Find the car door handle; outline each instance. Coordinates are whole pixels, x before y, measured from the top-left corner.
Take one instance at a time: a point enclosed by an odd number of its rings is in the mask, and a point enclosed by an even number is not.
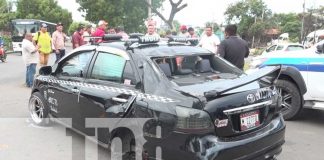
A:
[[[128,100],[126,99],[121,98],[113,97],[112,100],[117,102],[124,103],[128,102]]]

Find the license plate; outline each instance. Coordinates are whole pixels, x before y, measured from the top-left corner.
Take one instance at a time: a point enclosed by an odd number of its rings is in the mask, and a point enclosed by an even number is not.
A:
[[[254,112],[249,112],[241,114],[240,117],[241,131],[249,130],[250,129],[256,127],[260,125],[259,116],[259,111],[252,111]]]

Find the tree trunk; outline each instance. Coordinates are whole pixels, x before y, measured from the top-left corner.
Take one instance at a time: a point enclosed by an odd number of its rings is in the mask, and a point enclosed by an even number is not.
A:
[[[171,11],[169,18],[170,19],[167,19],[155,8],[145,0],[144,1],[148,7],[150,7],[155,14],[156,12],[157,16],[158,16],[169,26],[171,30],[174,29],[173,21],[176,14],[178,12],[188,6],[186,5],[188,4],[185,4],[181,5],[181,4],[183,0],[179,0],[177,3],[173,2],[173,0],[169,0],[169,1],[171,5],[172,6]]]

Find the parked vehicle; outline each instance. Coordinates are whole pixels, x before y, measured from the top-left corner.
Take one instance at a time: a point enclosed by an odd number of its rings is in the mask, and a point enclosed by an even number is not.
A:
[[[312,47],[315,44],[321,41],[322,40],[324,40],[324,30],[318,30],[314,31],[308,34],[305,38],[303,42],[303,45],[307,47],[308,48]]]
[[[324,40],[316,44],[312,47],[308,49],[297,51],[288,52],[284,52],[276,54],[272,54],[262,55],[253,59],[251,63],[251,69],[247,72],[253,73],[253,70],[256,70],[265,66],[273,65],[277,65],[279,64],[283,65],[283,69],[278,81],[277,86],[283,98],[283,103],[282,103],[284,118],[288,120],[296,118],[302,109],[305,108],[319,109],[324,110],[324,88],[322,84],[324,81],[324,54],[323,50]]]
[[[262,54],[275,53],[289,52],[290,51],[303,50],[305,49],[303,45],[295,43],[282,43],[278,44],[275,44],[270,46],[262,52]],[[281,52],[275,52],[277,51],[283,51]]]
[[[42,23],[43,23],[47,24],[48,28],[48,30],[47,30],[50,34],[51,35],[56,29],[56,24],[54,23],[49,22],[40,20],[32,19],[15,19],[11,21],[12,41],[13,51],[16,52],[22,53],[22,42],[24,37],[22,36],[26,33],[30,33],[34,34],[38,32],[40,29]]]
[[[47,66],[40,69],[40,74],[35,79],[29,104],[29,111],[33,122],[39,125],[46,125],[51,122],[45,119],[49,117],[53,119],[64,118],[72,118],[73,128],[82,134],[87,135],[94,133],[95,128],[85,128],[85,118],[148,118],[153,119],[142,128],[147,142],[143,147],[143,159],[155,159],[156,145],[162,148],[162,159],[173,160],[195,160],[200,159],[223,160],[238,159],[242,160],[259,159],[266,160],[275,158],[281,151],[281,147],[284,142],[285,126],[280,109],[280,97],[274,84],[281,70],[280,66],[273,66],[265,67],[253,75],[247,75],[228,62],[205,49],[176,42],[176,39],[171,38],[166,42],[162,42],[155,38],[149,37],[141,37],[121,42],[121,36],[106,35],[103,40],[109,42],[83,46],[76,49],[53,66]],[[137,153],[134,149],[135,136],[124,131],[116,129],[112,131],[98,130],[98,139],[100,143],[109,145],[113,138],[118,137],[122,138],[123,148],[123,156],[127,157],[131,154]],[[162,129],[161,135],[157,136],[156,129],[159,125]]]

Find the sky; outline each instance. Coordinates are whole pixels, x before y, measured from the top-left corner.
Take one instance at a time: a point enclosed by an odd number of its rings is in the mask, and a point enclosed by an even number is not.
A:
[[[223,15],[225,11],[229,4],[237,2],[239,0],[183,0],[183,3],[187,3],[188,6],[176,14],[175,19],[179,21],[182,24],[194,26],[203,26],[207,22],[213,21],[214,22],[220,23],[224,22],[225,18]],[[273,13],[288,13],[292,12],[295,13],[299,13],[303,11],[302,5],[304,0],[264,0],[269,9],[271,9]],[[78,21],[85,21],[81,13],[77,10],[79,6],[75,0],[57,0],[59,5],[73,13],[72,14],[73,20]],[[316,8],[320,6],[320,5],[324,6],[324,0],[305,0],[305,4],[306,8]],[[168,0],[166,0],[163,6],[164,10],[162,12],[164,16],[168,17],[171,8]],[[159,23],[162,21],[157,17],[153,18]]]

